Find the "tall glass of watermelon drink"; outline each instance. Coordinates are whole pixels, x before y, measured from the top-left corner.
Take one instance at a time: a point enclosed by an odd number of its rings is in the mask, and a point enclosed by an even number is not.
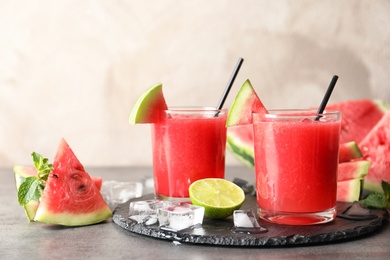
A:
[[[153,166],[154,172],[154,182],[156,197],[161,199],[180,200],[187,200],[189,196],[188,188],[191,183],[197,180],[205,178],[224,178],[225,164],[226,128],[227,110],[217,110],[216,108],[194,107],[183,107],[181,108],[170,108],[164,111],[163,119],[159,122],[152,125]]]
[[[256,184],[258,211],[260,217],[271,222],[290,225],[308,225],[328,222],[333,220],[336,214],[337,176],[339,140],[340,130],[340,111],[330,111],[318,115],[316,111],[304,110],[270,110],[268,114],[253,114],[254,145],[255,159]]]

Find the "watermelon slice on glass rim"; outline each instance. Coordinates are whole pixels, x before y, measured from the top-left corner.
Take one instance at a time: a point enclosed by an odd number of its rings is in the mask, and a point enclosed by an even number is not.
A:
[[[252,168],[254,167],[254,142],[252,122],[252,112],[268,113],[266,109],[257,95],[248,79],[243,85],[236,97],[230,110],[227,122],[227,148],[239,161]],[[370,164],[367,160],[363,160],[361,151],[355,141],[349,141],[340,143],[339,150],[339,164],[340,178],[339,183],[340,190],[338,198],[339,201],[349,201],[352,199],[359,198],[361,194],[361,185],[362,181],[368,172]],[[344,129],[345,140],[349,140],[350,136],[361,132],[349,129],[350,125],[355,124],[357,128],[362,124],[372,126],[384,112],[383,112],[386,107],[385,102],[364,100],[364,101],[353,102],[349,105],[344,103],[333,105],[329,105],[326,109],[341,109],[342,114],[344,114],[342,110],[350,107],[361,106],[357,108],[358,112],[355,116],[351,115],[349,119],[342,122]],[[347,111],[346,115],[352,114]],[[373,115],[374,119],[370,120]]]

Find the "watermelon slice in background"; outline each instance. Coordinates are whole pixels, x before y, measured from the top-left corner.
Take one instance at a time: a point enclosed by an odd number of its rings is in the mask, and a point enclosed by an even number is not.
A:
[[[361,179],[350,179],[352,180],[338,181],[337,184],[337,201],[342,202],[351,202],[358,201],[360,198],[363,180]]]
[[[111,217],[112,213],[94,182],[89,175],[64,139],[62,139],[55,157],[53,165],[54,170],[49,174],[46,185],[41,198],[34,220],[40,222],[70,226],[77,226],[95,224],[103,221]]]
[[[253,127],[251,123],[247,125],[240,125],[229,127],[227,129],[227,141],[226,146],[229,151],[241,162],[247,166],[253,168],[254,166],[254,158]]]
[[[338,110],[342,112],[340,140],[340,143],[344,143],[352,141],[359,143],[370,131],[379,121],[390,107],[386,102],[380,100],[363,99],[359,100],[350,100],[338,103],[331,104],[326,107],[326,110]]]
[[[347,162],[352,160],[355,159],[362,158],[363,156],[359,147],[358,146],[356,142],[352,141],[350,142],[344,143],[340,143],[339,148],[339,163]]]
[[[365,179],[364,184],[364,189],[368,191],[383,193],[381,184],[382,180],[390,183],[390,109],[375,126],[371,130],[361,142],[359,143],[364,159],[371,161],[371,166],[369,171]]]
[[[366,175],[367,175],[370,168],[370,162],[365,160],[356,160],[358,161],[353,161],[341,163],[338,166],[338,176],[337,180],[338,182],[343,181],[354,179],[364,179]]]

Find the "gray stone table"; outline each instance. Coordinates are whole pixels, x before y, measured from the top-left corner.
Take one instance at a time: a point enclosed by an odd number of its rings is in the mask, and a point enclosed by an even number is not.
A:
[[[67,228],[39,223],[29,223],[24,214],[23,208],[18,205],[12,168],[0,168],[0,196],[2,200],[0,207],[0,259],[137,259],[272,259],[390,259],[390,227],[387,223],[380,229],[370,235],[344,242],[310,246],[281,247],[273,248],[234,247],[186,244],[157,239],[128,232],[109,220],[102,224],[80,227]],[[102,176],[105,180],[136,181],[143,180],[152,176],[152,169],[147,167],[123,168],[90,168],[85,168],[91,175]],[[245,167],[228,167],[226,171],[226,178],[232,180],[235,176],[254,183],[254,176],[253,171]]]

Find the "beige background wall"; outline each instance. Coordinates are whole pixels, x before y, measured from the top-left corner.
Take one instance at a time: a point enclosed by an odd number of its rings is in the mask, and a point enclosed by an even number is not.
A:
[[[31,164],[30,153],[35,150],[50,158],[54,155],[61,137],[66,139],[85,166],[112,165],[151,165],[150,134],[148,125],[130,126],[127,122],[129,112],[137,97],[148,87],[158,82],[163,82],[168,105],[216,105],[239,57],[243,57],[245,61],[226,105],[228,107],[244,80],[249,78],[266,106],[270,108],[318,106],[332,75],[338,74],[340,78],[330,102],[361,98],[380,98],[390,102],[390,1],[369,0],[291,1],[242,0],[226,1],[205,0],[189,1],[172,0],[162,1],[77,1],[27,1],[1,0],[0,8],[0,166],[25,165]],[[227,159],[227,164],[238,164],[230,154]]]

